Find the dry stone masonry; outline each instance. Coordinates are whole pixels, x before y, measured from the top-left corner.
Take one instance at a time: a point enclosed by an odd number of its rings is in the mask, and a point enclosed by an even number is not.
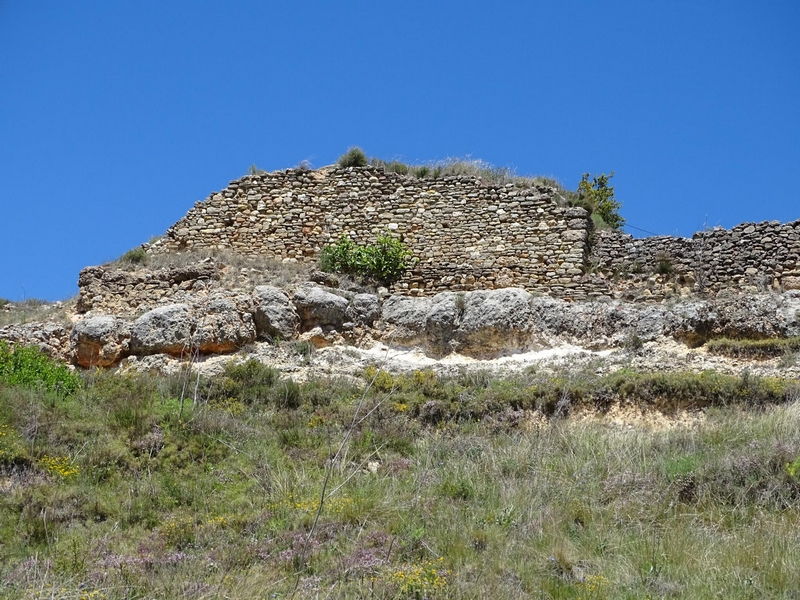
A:
[[[315,171],[297,169],[244,177],[198,203],[157,242],[150,246],[149,252],[172,252],[191,249],[226,249],[242,254],[291,261],[314,262],[322,248],[346,233],[356,243],[371,243],[384,231],[401,236],[419,262],[395,286],[396,292],[424,296],[439,292],[516,286],[561,297],[584,297],[581,287],[590,224],[584,209],[561,206],[554,201],[554,190],[548,186],[519,187],[515,184],[493,185],[476,178],[450,177],[434,180],[420,180],[370,167],[346,169],[331,167]]]
[[[295,263],[313,263],[325,245],[335,242],[343,233],[359,244],[372,243],[382,232],[400,236],[412,251],[417,262],[390,291],[402,295],[429,296],[445,291],[456,292],[514,287],[569,300],[612,298],[658,301],[677,293],[714,292],[730,286],[749,290],[800,289],[800,221],[783,224],[776,221],[698,232],[691,238],[660,236],[638,239],[617,231],[594,231],[587,211],[556,202],[556,190],[545,185],[493,184],[474,177],[448,177],[422,180],[373,167],[353,168],[328,167],[318,170],[293,169],[243,177],[196,205],[159,240],[146,247],[153,254],[198,250],[222,250],[245,256]],[[170,297],[208,287],[213,273],[196,267],[129,274],[93,266],[83,271],[79,283],[81,312],[122,301],[149,306],[166,302]]]
[[[723,287],[750,287],[758,290],[771,289],[800,289],[800,220],[784,224],[776,221],[757,223],[745,223],[728,230],[721,228],[698,232],[691,238],[660,236],[638,239],[620,232],[608,231],[596,231],[589,262],[609,275],[625,278],[638,272],[662,271],[694,285],[696,291],[716,291]]]

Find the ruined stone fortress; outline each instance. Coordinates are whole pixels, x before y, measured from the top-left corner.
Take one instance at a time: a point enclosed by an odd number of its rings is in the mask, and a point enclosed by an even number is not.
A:
[[[784,224],[774,221],[698,232],[691,238],[660,236],[641,239],[616,231],[595,231],[587,211],[565,204],[554,187],[514,182],[498,185],[473,177],[415,178],[392,173],[378,167],[329,167],[318,170],[295,169],[245,176],[198,203],[160,239],[146,247],[149,253],[166,253],[197,249],[224,249],[244,255],[295,262],[315,262],[321,249],[346,234],[356,243],[371,243],[384,231],[402,238],[418,260],[391,291],[411,295],[429,295],[444,291],[464,291],[515,286],[561,298],[580,300],[609,295],[614,287],[637,281],[645,285],[654,276],[663,275],[692,291],[713,291],[727,286],[800,289],[800,220]]]

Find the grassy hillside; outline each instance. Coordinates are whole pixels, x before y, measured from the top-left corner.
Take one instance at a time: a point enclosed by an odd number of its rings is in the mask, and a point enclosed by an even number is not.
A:
[[[786,598],[800,588],[800,406],[793,382],[690,374],[664,376],[625,372],[606,377],[532,373],[505,382],[474,374],[444,381],[425,371],[401,377],[370,369],[361,381],[317,380],[297,385],[255,362],[233,367],[216,380],[88,373],[74,389],[68,375],[43,360],[8,362],[0,381],[0,595],[10,598],[399,598]],[[680,407],[706,407],[694,424],[658,429],[574,417],[585,405],[601,409],[620,401],[629,406],[640,403],[669,412]]]

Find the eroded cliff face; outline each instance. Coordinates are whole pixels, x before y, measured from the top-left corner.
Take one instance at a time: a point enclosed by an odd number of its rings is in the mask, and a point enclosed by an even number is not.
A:
[[[169,269],[160,271],[150,279],[173,280],[168,293],[153,296],[145,284],[141,302],[117,302],[118,311],[111,311],[113,295],[95,295],[96,309],[91,302],[80,302],[71,326],[61,323],[30,323],[0,328],[0,338],[16,343],[39,345],[50,354],[82,368],[162,365],[220,357],[220,361],[251,355],[277,361],[275,352],[305,342],[307,348],[328,349],[315,355],[338,355],[341,366],[347,361],[342,351],[367,359],[378,348],[428,365],[470,363],[504,360],[509,365],[515,357],[556,356],[564,353],[618,353],[650,360],[647,369],[670,368],[671,360],[665,354],[661,365],[654,357],[662,351],[673,356],[704,355],[703,343],[721,337],[756,339],[800,336],[800,291],[743,293],[727,290],[708,297],[675,298],[659,303],[639,303],[608,299],[580,302],[534,295],[520,288],[441,293],[426,298],[359,289],[338,289],[310,281],[282,287],[268,285],[231,289],[215,284],[214,271],[207,264],[182,268],[181,273],[196,275],[179,281]],[[110,286],[124,279],[148,281],[146,274],[119,274],[107,267],[91,270],[93,280],[108,281]],[[725,368],[741,368],[742,362],[713,358]],[[781,371],[777,365],[766,361],[756,367]],[[308,366],[308,356],[295,356],[298,362]],[[282,360],[291,361],[291,350]]]

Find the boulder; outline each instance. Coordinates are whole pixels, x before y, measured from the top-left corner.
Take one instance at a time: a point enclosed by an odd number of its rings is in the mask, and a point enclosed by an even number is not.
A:
[[[348,320],[360,326],[372,327],[375,321],[380,318],[381,312],[380,302],[377,296],[365,293],[360,293],[353,296],[346,311],[346,315]]]
[[[192,344],[202,353],[223,353],[230,352],[256,340],[256,330],[251,313],[240,311],[233,299],[222,297],[216,297],[209,300],[198,314],[192,335]]]
[[[428,348],[434,355],[445,355],[454,349],[453,336],[458,326],[464,310],[465,295],[448,292],[444,292],[433,297],[425,319],[425,330]]]
[[[427,317],[432,305],[432,300],[428,298],[416,298],[398,295],[393,295],[384,301],[382,308],[381,319],[383,323],[384,336],[387,342],[404,346],[419,345],[427,345],[425,330]]]
[[[278,288],[270,286],[257,286],[254,291],[253,296],[255,305],[254,320],[258,339],[290,339],[295,337],[300,320],[298,313],[288,296]]]
[[[70,335],[73,359],[75,363],[84,368],[112,366],[117,363],[128,352],[130,335],[128,324],[114,316],[101,315],[86,318],[75,324]]]
[[[464,310],[458,327],[453,336],[458,345],[459,352],[478,358],[498,356],[512,352],[524,351],[537,346],[532,336],[533,330],[531,302],[532,296],[521,288],[504,288],[496,290],[486,290],[470,292],[464,295]]]
[[[132,354],[141,355],[164,353],[179,355],[192,350],[195,345],[192,337],[194,321],[186,304],[172,304],[148,311],[133,322],[131,328],[130,350]]]
[[[348,322],[347,311],[349,304],[347,299],[330,292],[319,286],[312,284],[304,284],[294,294],[293,301],[299,315],[301,331],[308,331],[316,327],[320,327],[325,331],[333,329],[341,330],[344,323]]]

